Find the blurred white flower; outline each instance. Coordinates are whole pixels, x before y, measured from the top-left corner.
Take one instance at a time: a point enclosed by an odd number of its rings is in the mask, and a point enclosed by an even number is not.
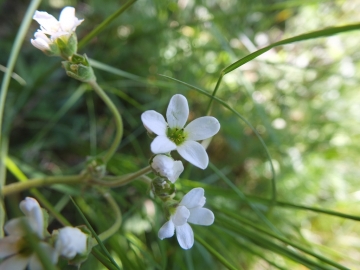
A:
[[[192,229],[188,223],[207,226],[211,225],[214,221],[214,215],[212,211],[203,207],[206,200],[204,196],[204,189],[200,188],[194,188],[184,196],[175,211],[171,216],[169,221],[164,224],[160,229],[158,235],[160,239],[168,238],[173,236],[175,231],[180,246],[184,249],[189,249],[193,246],[194,242],[194,235]]]
[[[147,129],[158,135],[151,144],[151,149],[154,154],[167,153],[176,149],[183,158],[199,168],[204,169],[208,166],[208,156],[203,146],[196,141],[206,139],[215,135],[220,130],[220,124],[216,118],[209,116],[201,117],[196,119],[191,122],[184,128],[186,122],[189,114],[189,109],[187,100],[183,95],[177,94],[172,97],[168,106],[166,116],[168,122],[166,122],[163,116],[159,113],[153,110],[146,111],[142,114],[141,118],[144,125]]]
[[[61,255],[68,259],[72,259],[78,254],[85,254],[87,251],[87,235],[77,228],[71,227],[65,227],[58,230],[58,234],[57,239],[55,244],[55,248],[59,255]]]
[[[28,266],[30,270],[43,269],[38,257],[32,250],[25,238],[25,237],[29,230],[33,232],[38,238],[40,240],[44,240],[44,220],[42,210],[37,201],[32,198],[28,197],[20,203],[20,209],[25,215],[25,217],[16,218],[9,221],[4,225],[4,230],[8,235],[0,240],[0,259],[5,259],[0,264],[0,269],[3,270],[9,269],[14,270],[23,270]],[[55,265],[57,263],[58,257],[55,251],[51,246],[44,242],[38,242],[39,246],[43,253],[47,255]]]
[[[36,11],[33,17],[33,19],[39,23],[41,28],[41,32],[45,34],[50,35],[52,40],[57,38],[63,35],[69,35],[73,33],[76,29],[76,27],[82,23],[83,19],[79,20],[75,15],[75,8],[71,7],[66,7],[60,12],[59,22],[55,17],[51,15],[46,12],[40,11]]]
[[[31,39],[31,41],[32,45],[36,47],[38,49],[42,51],[49,51],[51,50],[50,45],[54,43],[41,31],[39,29],[35,34],[35,39]]]
[[[175,182],[183,171],[184,169],[183,165],[181,161],[174,161],[174,159],[165,155],[156,155],[152,160],[151,166],[154,171],[162,177],[166,178],[173,183]]]

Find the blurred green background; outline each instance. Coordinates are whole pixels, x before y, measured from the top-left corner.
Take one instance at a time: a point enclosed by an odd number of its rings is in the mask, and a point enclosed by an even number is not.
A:
[[[210,99],[194,90],[157,75],[163,74],[212,92],[222,69],[250,53],[279,40],[328,27],[359,22],[360,1],[321,1],[205,0],[151,1],[139,0],[79,51],[95,61],[94,66],[98,81],[119,109],[124,121],[124,136],[121,146],[108,165],[108,174],[121,175],[146,166],[151,155],[149,139],[140,119],[141,112],[151,109],[164,113],[172,94],[181,93],[188,98],[191,113],[189,121],[205,114]],[[360,216],[360,151],[359,30],[324,38],[312,39],[275,48],[224,76],[217,95],[250,122],[264,139],[276,171],[278,201],[330,210]],[[336,269],[312,267],[279,252],[270,244],[245,234],[239,224],[226,228],[227,211],[265,228],[351,269],[358,269],[360,260],[360,226],[356,221],[288,207],[273,207],[269,213],[269,201],[255,200],[252,196],[269,199],[271,195],[271,175],[270,164],[264,148],[252,130],[234,114],[215,101],[212,113],[221,123],[220,133],[214,137],[208,149],[211,166],[203,171],[185,163],[185,170],[177,184],[179,198],[192,187],[204,186],[207,206],[215,212],[215,225],[208,227],[192,226],[193,231],[238,269]],[[9,138],[9,156],[29,178],[48,175],[73,174],[82,171],[87,156],[99,154],[111,145],[115,127],[111,114],[100,99],[86,86],[66,76],[58,58],[49,58],[31,45],[30,40],[39,25],[34,21],[24,42],[14,71],[19,75],[11,81],[6,102],[3,134]],[[123,213],[122,230],[105,243],[115,260],[126,269],[226,269],[198,240],[190,251],[183,251],[174,238],[160,241],[156,233],[165,220],[160,201],[153,200],[145,183],[135,181],[127,186],[111,190]],[[63,201],[62,214],[74,225],[84,224],[72,204],[68,202],[68,193],[73,196],[98,232],[106,230],[113,222],[113,214],[99,194],[89,187],[56,185],[38,190],[54,205]],[[46,11],[57,18],[62,8],[68,5],[76,7],[76,17],[86,19],[76,30],[79,41],[125,3],[125,1],[78,1],[53,0],[42,2],[38,10]],[[0,2],[0,50],[1,80],[18,28],[30,1],[4,0]],[[6,198],[8,219],[17,215],[17,203],[31,193],[23,192]],[[102,265],[91,255],[80,269],[102,269]],[[271,242],[300,256],[312,258],[269,237]],[[237,186],[237,194],[224,180],[225,176]],[[8,171],[7,184],[18,180]],[[49,231],[60,226],[55,220],[49,227]],[[60,264],[63,269],[75,269],[64,262]]]

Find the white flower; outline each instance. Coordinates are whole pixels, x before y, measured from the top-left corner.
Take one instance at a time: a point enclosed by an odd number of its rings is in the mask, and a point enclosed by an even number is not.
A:
[[[151,165],[152,168],[161,176],[166,178],[173,183],[175,182],[183,171],[184,169],[183,165],[181,161],[174,161],[172,158],[165,155],[156,155],[153,159]]]
[[[176,209],[175,213],[171,215],[170,220],[163,225],[159,231],[158,236],[162,241],[162,239],[172,237],[175,230],[176,232],[177,239],[180,245],[184,249],[188,249],[192,247],[194,243],[194,235],[192,230],[188,222],[194,224],[207,226],[213,224],[214,220],[214,215],[212,211],[203,207],[206,200],[204,196],[204,189],[200,188],[194,188],[184,196],[179,205]]]
[[[147,129],[158,135],[151,144],[151,149],[154,154],[167,153],[176,149],[183,158],[199,168],[204,169],[208,166],[208,156],[203,146],[196,141],[206,139],[215,135],[220,130],[220,124],[216,118],[209,116],[201,117],[194,120],[184,128],[186,122],[189,114],[189,109],[187,100],[183,95],[177,94],[172,97],[168,106],[166,114],[167,123],[162,115],[155,111],[151,110],[144,112],[141,116],[142,122]]]
[[[30,247],[24,237],[28,231],[23,227],[28,225],[28,229],[34,232],[40,240],[44,240],[44,220],[42,210],[37,201],[32,198],[28,197],[20,203],[20,208],[25,215],[25,217],[16,218],[9,221],[5,224],[4,229],[8,235],[0,240],[0,259],[4,259],[4,261],[0,263],[0,270],[4,270],[8,269],[15,270],[24,270],[28,265],[30,270],[34,270],[43,269],[39,260],[36,254],[30,250]],[[56,252],[51,246],[44,242],[39,242],[39,245],[43,253],[47,254],[53,263],[55,264],[58,258]]]
[[[72,227],[64,227],[64,228],[58,230],[58,237],[56,241],[55,247],[58,254],[63,256],[68,259],[72,259],[78,254],[82,254],[86,253],[87,249],[87,235],[80,230],[80,229]]]
[[[36,20],[40,24],[41,28],[41,32],[45,34],[50,35],[52,40],[64,35],[71,35],[75,31],[77,26],[81,24],[84,20],[79,20],[75,15],[75,8],[71,7],[65,7],[60,14],[59,21],[53,16],[45,12],[40,11],[36,11],[32,19]]]
[[[36,47],[36,48],[41,50],[42,51],[49,51],[51,50],[50,45],[54,43],[41,31],[39,29],[35,34],[35,39],[31,39],[31,41],[32,45]]]

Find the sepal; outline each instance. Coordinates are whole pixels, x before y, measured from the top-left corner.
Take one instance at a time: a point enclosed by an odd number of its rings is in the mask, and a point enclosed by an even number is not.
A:
[[[81,81],[84,82],[88,82],[95,81],[96,79],[92,68],[89,63],[87,58],[86,55],[82,56],[77,54],[73,54],[71,58],[70,57],[71,61],[63,61],[62,64],[68,76]]]
[[[55,42],[57,43],[61,56],[65,59],[70,59],[77,51],[77,46],[78,42],[77,41],[77,37],[75,33],[72,33],[70,36],[66,35],[61,36],[56,39]]]

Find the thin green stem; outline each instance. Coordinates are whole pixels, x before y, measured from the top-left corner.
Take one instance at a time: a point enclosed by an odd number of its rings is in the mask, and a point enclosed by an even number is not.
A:
[[[17,193],[29,189],[34,188],[56,184],[66,184],[68,185],[84,183],[84,182],[89,183],[101,185],[101,186],[114,187],[122,186],[134,180],[143,176],[151,171],[151,167],[148,166],[136,172],[119,177],[104,177],[107,181],[102,180],[98,180],[86,181],[89,180],[88,175],[80,175],[58,176],[50,176],[41,178],[27,179],[22,180],[22,182],[18,182],[14,183],[4,186],[0,193],[1,196],[7,196],[11,194]]]
[[[110,177],[110,176],[102,178],[105,180],[95,180],[91,181],[92,183],[99,184],[103,186],[112,187],[117,187],[122,186],[129,183],[134,180],[150,172],[152,167],[148,166],[142,169],[141,169],[137,172],[118,177],[119,176],[114,177]]]
[[[41,204],[43,206],[60,222],[63,226],[72,226],[70,222],[58,211],[54,208],[54,207],[45,197],[41,192],[34,188],[33,188],[29,190],[36,198]]]
[[[226,267],[229,269],[234,270],[239,269],[233,266],[219,253],[201,238],[197,235],[195,235],[195,239],[202,245],[215,257]]]
[[[42,140],[47,134],[55,125],[70,109],[83,95],[86,90],[88,89],[88,85],[84,84],[83,84],[79,86],[77,90],[73,92],[73,93],[66,102],[61,108],[50,120],[34,137],[34,139],[28,144],[32,145]]]
[[[221,82],[224,75],[224,74],[225,73],[221,72],[215,87],[210,100],[207,110],[207,115],[210,115],[212,108],[212,106],[213,100],[216,95],[216,94]]]
[[[110,237],[114,234],[119,231],[122,221],[122,217],[120,209],[118,205],[114,199],[109,192],[104,192],[106,193],[103,193],[104,198],[107,200],[115,214],[115,221],[114,223],[109,229],[102,233],[98,236],[101,241],[104,241]]]
[[[104,162],[107,163],[111,158],[116,151],[121,141],[123,134],[123,125],[121,116],[115,105],[103,90],[97,83],[96,81],[91,81],[89,83],[104,102],[108,107],[113,114],[115,119],[116,127],[116,134],[114,140],[105,156],[104,157]]]
[[[223,214],[231,218],[233,223],[234,219],[235,220],[244,224],[245,224],[251,228],[272,237],[304,252],[328,264],[343,270],[347,269],[347,268],[328,259],[319,254],[317,254],[306,248],[286,239],[286,238],[281,236],[277,234],[275,234],[261,227],[256,225],[255,223],[232,212],[222,208],[218,208],[219,214]]]
[[[118,269],[120,269],[120,268],[116,263],[104,245],[99,237],[96,233],[87,219],[83,213],[80,208],[73,199],[73,198],[70,197],[75,207],[85,223],[88,228],[91,232],[94,237],[98,243],[100,247],[113,265]]]
[[[92,31],[80,41],[78,45],[78,49],[82,48],[85,45],[94,37],[98,34],[113,21],[127,9],[135,2],[137,1],[135,0],[130,0],[127,2],[120,8],[116,11],[99,25]]]
[[[298,209],[311,211],[314,212],[321,213],[333,216],[360,221],[360,216],[356,216],[342,213],[330,210],[328,210],[320,208],[307,206],[301,205],[285,202],[280,201],[276,201],[274,205],[275,207],[294,208]],[[266,203],[271,203],[271,201],[267,199],[263,198],[256,197],[251,195],[246,195],[247,197],[250,201]]]
[[[6,97],[11,77],[21,46],[24,39],[28,32],[28,29],[32,20],[32,16],[42,0],[33,0],[30,4],[22,21],[21,25],[14,42],[7,65],[7,67],[2,83],[0,92],[0,140],[1,142],[2,130],[2,123],[5,104]]]
[[[3,188],[1,191],[1,196],[6,196],[11,194],[16,193],[32,188],[50,185],[55,184],[78,184],[86,180],[84,175],[71,175],[69,176],[52,176],[41,178],[27,179],[26,181],[22,182],[13,183],[5,186]]]
[[[110,270],[117,270],[118,268],[113,265],[108,259],[108,258],[103,255],[100,251],[95,248],[92,249],[92,254],[107,268]]]
[[[225,183],[233,189],[240,198],[248,204],[248,205],[256,214],[270,229],[278,234],[282,234],[264,215],[256,206],[247,199],[246,195],[244,195],[236,185],[232,183],[230,179],[225,176],[219,169],[210,162],[209,166]]]

